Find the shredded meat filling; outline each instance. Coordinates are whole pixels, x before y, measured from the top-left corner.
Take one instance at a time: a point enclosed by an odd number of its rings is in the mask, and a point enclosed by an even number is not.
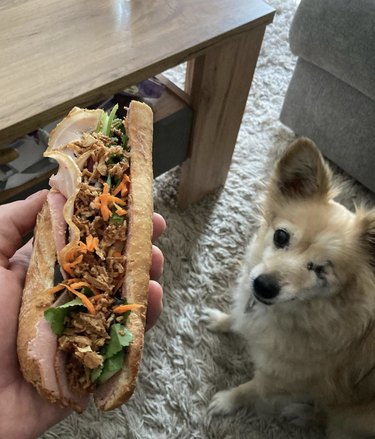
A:
[[[90,379],[90,374],[92,370],[103,364],[103,358],[99,351],[110,338],[109,331],[112,323],[117,319],[112,311],[112,307],[116,293],[121,286],[125,275],[125,258],[124,253],[127,230],[127,221],[126,214],[120,215],[113,213],[108,222],[104,220],[100,210],[95,205],[94,201],[102,193],[105,183],[112,189],[120,184],[129,167],[129,153],[120,146],[113,144],[113,140],[106,136],[96,133],[83,135],[81,140],[69,144],[68,148],[76,154],[81,155],[90,149],[91,153],[82,172],[82,180],[75,201],[73,219],[74,224],[79,228],[82,244],[90,234],[93,239],[97,239],[95,246],[83,252],[79,263],[73,266],[74,277],[85,281],[99,292],[98,300],[93,301],[96,311],[95,315],[84,312],[73,312],[65,318],[65,329],[63,335],[59,337],[59,348],[68,353],[66,367],[69,383],[72,390],[81,392],[89,390],[92,386]],[[127,204],[123,209],[127,211]]]

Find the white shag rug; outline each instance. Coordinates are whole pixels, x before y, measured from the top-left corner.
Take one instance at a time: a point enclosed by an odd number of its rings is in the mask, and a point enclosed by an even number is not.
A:
[[[216,391],[232,387],[250,379],[252,374],[252,365],[246,358],[246,349],[242,341],[234,336],[218,336],[207,331],[199,321],[202,308],[206,306],[229,310],[232,286],[236,279],[245,244],[256,228],[255,210],[261,182],[267,176],[270,165],[278,151],[294,139],[294,135],[278,122],[284,95],[295,65],[295,59],[289,51],[288,34],[290,23],[296,8],[297,0],[267,0],[277,10],[274,21],[267,29],[227,181],[223,189],[184,211],[176,208],[176,194],[179,178],[179,169],[172,170],[155,180],[155,210],[164,215],[169,227],[158,243],[165,256],[165,268],[162,281],[164,288],[164,311],[155,328],[146,334],[144,356],[135,393],[127,404],[112,412],[100,413],[92,406],[82,415],[72,415],[43,435],[43,439],[61,438],[118,439],[190,439],[194,438],[211,439],[290,439],[294,438],[313,439],[323,438],[322,433],[316,430],[307,431],[274,419],[262,418],[245,408],[233,416],[209,419],[205,414],[208,403]],[[374,204],[375,198],[360,186],[343,175],[337,175],[341,180],[346,179],[351,191],[345,191],[347,204],[352,206],[353,200],[366,199]],[[168,76],[179,84],[183,84],[184,66],[166,72]]]

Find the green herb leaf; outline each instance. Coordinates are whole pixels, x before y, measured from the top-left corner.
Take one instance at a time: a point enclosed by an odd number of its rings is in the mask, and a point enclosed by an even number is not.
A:
[[[121,180],[117,175],[113,175],[111,176],[112,178],[113,186],[116,187],[117,187],[117,186],[121,181]]]
[[[110,137],[112,124],[115,119],[115,116],[118,109],[118,104],[116,104],[112,109],[109,115],[103,110],[100,116],[98,124],[95,132],[102,133],[107,136]]]
[[[115,212],[112,212],[112,217],[110,219],[110,224],[114,224],[119,225],[123,224],[125,218],[124,217],[124,216],[117,215]]]
[[[122,368],[125,354],[124,349],[126,347],[133,341],[133,337],[131,333],[123,324],[115,323],[110,327],[110,342],[100,351],[104,358],[104,364],[93,370],[90,377],[92,382],[96,382],[100,384],[106,381],[110,378]]]
[[[112,127],[120,130],[123,132],[124,132],[125,127],[124,129],[123,121],[121,119],[117,118],[115,118],[112,123]]]
[[[88,297],[92,297],[94,294],[92,290],[91,289],[87,287],[83,287],[83,290],[82,288],[81,292]]]
[[[115,355],[125,347],[129,345],[133,341],[133,337],[130,331],[123,325],[119,323],[111,325],[110,336],[111,338],[109,343],[106,347],[105,354],[105,358],[110,358]]]
[[[125,351],[121,350],[119,352],[110,358],[109,358],[105,360],[100,374],[96,379],[99,385],[100,384],[101,384],[109,379],[115,374],[122,369],[124,361],[124,352]]]
[[[93,369],[90,375],[91,382],[95,382],[100,376],[102,373],[104,365],[104,362],[102,365],[97,367],[98,368]]]
[[[96,128],[96,132],[99,133],[103,132],[104,126],[106,126],[106,123],[108,119],[108,117],[107,113],[103,110],[102,109],[100,116],[97,127]]]
[[[108,184],[108,189],[110,190],[112,186],[111,175],[108,175],[106,183]]]
[[[130,151],[130,147],[128,145],[128,136],[125,134],[123,134],[122,139],[122,146],[124,150],[129,151]]]
[[[115,164],[121,162],[122,158],[123,160],[123,155],[112,155],[108,158],[107,163],[110,164]]]
[[[81,299],[77,298],[73,300],[57,307],[52,307],[48,309],[44,312],[44,316],[46,320],[50,323],[52,330],[56,335],[61,335],[64,330],[64,322],[65,318],[71,311],[71,307],[79,306],[83,306]]]
[[[115,119],[115,116],[118,109],[118,104],[116,104],[112,109],[109,115],[107,122],[106,132],[103,133],[110,137],[113,120]]]
[[[127,311],[122,315],[123,317],[122,324],[125,325],[126,325],[126,323],[130,314],[131,314],[131,313],[130,309],[129,311]]]

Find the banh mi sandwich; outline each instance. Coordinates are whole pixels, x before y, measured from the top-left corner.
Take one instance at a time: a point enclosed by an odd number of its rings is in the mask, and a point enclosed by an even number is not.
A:
[[[35,227],[33,251],[26,278],[19,318],[18,345],[19,362],[25,379],[32,383],[44,398],[80,412],[86,407],[91,393],[96,405],[103,410],[110,410],[125,402],[132,394],[134,390],[143,347],[152,245],[152,143],[153,121],[152,110],[145,104],[132,100],[124,121],[115,117],[116,107],[108,114],[102,110],[73,109],[51,133],[45,156],[56,159],[59,166],[57,174],[50,178],[50,190]]]

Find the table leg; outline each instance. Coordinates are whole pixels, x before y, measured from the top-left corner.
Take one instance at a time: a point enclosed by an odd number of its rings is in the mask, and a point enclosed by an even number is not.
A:
[[[191,96],[191,103],[194,113],[189,157],[182,166],[181,179],[178,196],[178,205],[183,208],[192,203],[198,202],[203,196],[213,191],[225,183],[248,95],[265,30],[265,26],[260,26],[209,49],[202,55],[189,62],[187,70],[185,89]]]

